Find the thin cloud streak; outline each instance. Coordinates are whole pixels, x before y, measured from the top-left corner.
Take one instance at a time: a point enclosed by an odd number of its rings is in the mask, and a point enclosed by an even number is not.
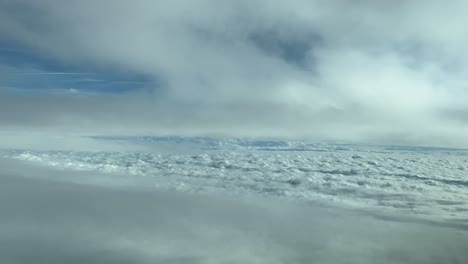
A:
[[[90,73],[86,73],[70,72],[24,72],[19,74],[26,75],[90,75]]]

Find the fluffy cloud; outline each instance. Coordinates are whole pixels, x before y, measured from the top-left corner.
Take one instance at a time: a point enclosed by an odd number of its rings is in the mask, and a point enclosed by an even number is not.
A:
[[[299,263],[447,263],[463,263],[468,256],[468,238],[466,234],[467,224],[431,221],[395,214],[353,212],[340,208],[311,203],[307,205],[277,200],[268,201],[254,196],[234,199],[218,196],[189,194],[156,190],[150,187],[142,189],[136,186],[121,186],[116,176],[111,176],[115,185],[110,186],[106,177],[95,173],[58,171],[10,160],[0,159],[1,170],[0,177],[0,259],[7,263],[118,263]],[[75,183],[67,181],[73,178]]]
[[[187,1],[115,1],[1,0],[0,5],[0,36],[29,51],[66,64],[140,74],[163,83],[144,92],[104,97],[36,96],[24,97],[12,94],[3,94],[0,121],[11,126],[43,126],[71,130],[83,129],[83,122],[88,133],[157,133],[222,134],[236,136],[290,137],[299,138],[461,146],[468,138],[468,126],[465,103],[467,99],[468,34],[464,28],[468,6],[464,1],[420,3],[416,1],[309,1],[297,0],[284,3],[260,0],[250,1],[219,1],[209,0]],[[16,102],[24,107],[17,115],[5,114],[15,108]],[[46,124],[36,121],[41,119],[50,120]]]

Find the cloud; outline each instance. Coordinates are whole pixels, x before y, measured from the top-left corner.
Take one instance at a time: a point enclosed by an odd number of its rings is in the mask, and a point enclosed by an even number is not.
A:
[[[22,74],[31,75],[87,75],[87,73],[82,73],[66,72],[32,72],[28,73],[24,73]]]
[[[98,180],[102,176],[78,172],[63,172],[13,161],[0,159],[2,170],[0,177],[0,261],[12,263],[83,263],[121,263],[125,262],[142,263],[341,263],[462,263],[468,256],[466,226],[447,223],[438,224],[396,215],[389,217],[377,217],[342,209],[310,204],[294,204],[283,201],[267,201],[254,197],[235,199],[142,189],[134,186],[129,188],[97,185],[84,179]],[[74,179],[82,184],[70,183],[63,179]]]
[[[176,2],[140,0],[136,1],[93,1],[67,2],[51,0],[37,2],[2,0],[0,4],[0,35],[19,47],[56,61],[77,67],[137,73],[160,84],[141,91],[103,98],[20,98],[16,95],[2,95],[2,99],[15,97],[19,101],[30,100],[23,112],[30,113],[31,124],[14,115],[1,117],[9,120],[9,125],[41,125],[32,121],[50,118],[42,126],[78,131],[86,121],[89,132],[108,130],[129,133],[152,133],[221,134],[236,136],[284,137],[387,143],[398,143],[460,146],[468,140],[468,123],[457,117],[455,122],[445,119],[447,113],[461,113],[468,98],[467,88],[468,54],[465,48],[468,43],[468,36],[464,28],[468,6],[464,1],[419,4],[414,1],[309,1],[297,0],[279,4],[263,0],[247,1],[223,1],[205,0]],[[11,108],[2,107],[2,111],[13,112]],[[72,107],[65,107],[72,100]]]

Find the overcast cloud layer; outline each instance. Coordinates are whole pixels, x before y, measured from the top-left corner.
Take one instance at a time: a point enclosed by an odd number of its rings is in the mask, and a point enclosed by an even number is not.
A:
[[[44,264],[81,263],[99,264],[122,263],[171,263],[175,264],[248,263],[262,264],[309,263],[339,264],[344,263],[381,263],[386,264],[409,263],[423,264],[442,263],[465,263],[468,256],[468,239],[463,226],[439,224],[405,216],[365,215],[335,207],[326,207],[313,203],[307,205],[276,200],[269,201],[256,197],[232,198],[216,196],[199,196],[183,193],[121,186],[113,179],[114,186],[95,184],[103,175],[78,172],[64,172],[4,159],[0,159],[0,214],[0,258],[3,263],[35,263]],[[81,184],[67,182],[66,178],[72,178]]]
[[[0,125],[13,131],[22,128],[96,134],[186,134],[302,138],[314,140],[336,140],[384,143],[468,146],[468,100],[468,60],[467,1],[341,1],[300,0],[282,1],[251,0],[227,1],[212,0],[178,1],[147,0],[125,1],[86,0],[74,1],[48,0],[0,0],[0,39],[20,49],[64,65],[141,75],[153,81],[141,89],[116,94],[82,93],[76,90],[68,93],[46,91],[25,94],[3,87],[0,91]],[[24,72],[24,67],[0,64],[0,79],[12,78],[12,72]]]

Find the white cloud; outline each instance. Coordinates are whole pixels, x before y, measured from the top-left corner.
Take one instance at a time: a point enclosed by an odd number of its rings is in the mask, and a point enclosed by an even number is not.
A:
[[[170,192],[134,186],[119,186],[117,178],[124,182],[126,177],[113,177],[111,181],[103,180],[105,176],[93,173],[59,171],[10,160],[0,159],[1,170],[0,179],[0,259],[8,263],[134,263],[335,263],[462,263],[468,256],[468,239],[466,235],[466,225],[455,222],[434,222],[402,215],[387,215],[375,213],[352,212],[343,208],[312,204],[303,204],[274,200],[269,201],[253,196],[235,199],[227,197]],[[71,178],[76,179],[80,184],[68,182]],[[94,179],[89,184],[85,179]]]
[[[397,143],[459,145],[468,140],[468,124],[464,105],[468,97],[466,86],[468,69],[468,35],[465,29],[468,5],[463,1],[421,3],[416,1],[291,1],[287,3],[266,1],[219,1],[209,0],[187,1],[68,1],[48,0],[38,1],[0,1],[0,35],[61,62],[133,72],[164,81],[165,87],[154,88],[153,96],[134,94],[95,99],[75,99],[72,108],[63,102],[72,99],[28,98],[35,103],[26,105],[25,115],[34,112],[29,123],[14,115],[4,114],[0,121],[10,120],[9,125],[37,125],[36,116],[50,119],[46,126],[71,130],[83,129],[83,121],[90,132],[107,130],[131,133],[187,133],[288,137]],[[43,105],[39,100],[51,100]],[[2,111],[12,111],[4,106]]]

